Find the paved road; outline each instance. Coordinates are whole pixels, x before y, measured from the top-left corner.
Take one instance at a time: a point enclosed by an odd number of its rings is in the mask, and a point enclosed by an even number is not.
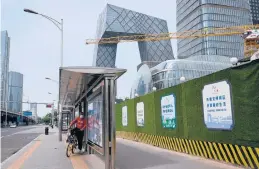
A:
[[[12,128],[6,128],[2,129],[1,134],[2,134],[1,141],[1,162],[2,162],[14,154],[41,134],[45,133],[44,132],[44,127],[42,126],[38,126],[34,125],[36,126],[31,126]],[[51,133],[51,128],[50,131]]]
[[[8,128],[10,127],[6,128],[1,128],[1,138],[7,136],[11,135],[18,132],[31,129],[35,128],[37,126],[33,125],[35,126],[19,126],[16,128]]]

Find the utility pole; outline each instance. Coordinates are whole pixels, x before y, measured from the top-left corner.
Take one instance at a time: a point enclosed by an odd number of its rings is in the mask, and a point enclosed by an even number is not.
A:
[[[48,16],[37,12],[29,9],[24,9],[24,12],[30,13],[32,14],[39,15],[45,18],[50,21],[59,29],[61,34],[60,53],[60,67],[63,67],[63,19],[60,20],[62,21],[57,21],[57,20]],[[62,110],[60,110],[61,106],[60,108],[60,102],[58,99],[58,110],[57,110],[59,113],[59,139],[60,143],[62,141],[61,124],[62,124],[61,120],[62,114],[61,116]]]

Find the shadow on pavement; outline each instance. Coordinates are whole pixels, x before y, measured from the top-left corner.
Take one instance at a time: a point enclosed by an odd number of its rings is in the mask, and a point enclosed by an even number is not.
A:
[[[145,151],[140,150],[133,147],[127,146],[123,144],[117,142],[116,149],[117,149],[116,154],[116,166],[121,169],[137,169],[144,168],[153,167],[161,165],[170,164],[176,164],[177,162],[178,161],[172,160],[170,160],[160,156],[159,154],[155,154],[149,153]]]

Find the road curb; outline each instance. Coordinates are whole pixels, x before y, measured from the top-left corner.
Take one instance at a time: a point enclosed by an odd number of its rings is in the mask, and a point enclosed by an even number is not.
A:
[[[12,160],[15,160],[15,157],[18,156],[19,156],[19,154],[30,147],[33,143],[33,142],[38,140],[43,134],[41,134],[34,139],[19,150],[14,154],[9,157],[2,162],[1,163],[1,168],[3,168],[3,166]]]

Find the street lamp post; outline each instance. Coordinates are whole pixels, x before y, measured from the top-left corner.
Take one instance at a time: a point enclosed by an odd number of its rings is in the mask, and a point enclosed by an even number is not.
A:
[[[62,114],[61,116],[62,111],[58,111],[60,110],[59,99],[58,97],[58,103],[57,107],[58,117],[59,115],[58,121],[59,135],[59,141],[62,141],[62,134],[61,127],[62,121],[61,120]],[[49,80],[58,84],[59,86],[59,82],[48,77],[45,77],[46,80]]]
[[[48,77],[45,77],[46,80],[49,80],[54,82],[58,84],[59,84],[59,82]]]
[[[62,68],[63,66],[63,20],[62,18],[60,22],[50,17],[43,14],[41,14],[32,10],[28,9],[24,9],[24,13],[25,12],[33,14],[39,15],[47,19],[53,23],[61,32],[61,49],[60,53],[61,51],[60,55],[61,53],[60,60],[60,64]]]
[[[50,17],[39,13],[29,9],[24,9],[24,13],[25,12],[33,14],[39,15],[51,21],[61,32],[61,39],[60,54],[60,66],[63,67],[63,20],[62,18],[60,22]],[[61,123],[61,112],[59,112],[59,101],[58,99],[58,104],[59,120],[59,125],[60,125],[62,124]],[[61,128],[60,126],[59,127],[59,141],[62,141]]]
[[[54,99],[53,102],[51,106],[52,110],[51,111],[52,116],[51,117],[51,123],[54,127]],[[48,94],[52,95],[52,93],[48,92]]]

